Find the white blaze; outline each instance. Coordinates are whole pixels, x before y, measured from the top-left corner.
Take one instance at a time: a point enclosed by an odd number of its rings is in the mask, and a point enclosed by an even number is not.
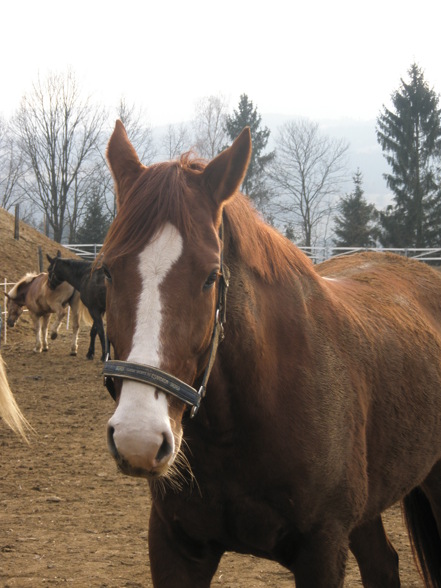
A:
[[[173,445],[173,438],[168,415],[168,407],[165,394],[161,393],[155,399],[155,387],[128,380],[123,380],[119,404],[108,425],[114,428],[114,441],[119,454],[133,466],[149,469],[164,439]],[[131,350],[126,361],[141,363],[159,367],[161,351],[160,337],[162,316],[162,309],[160,293],[160,286],[171,268],[181,255],[183,246],[181,235],[173,225],[167,223],[160,233],[140,254],[138,267],[142,282],[142,286],[136,310],[135,327]]]

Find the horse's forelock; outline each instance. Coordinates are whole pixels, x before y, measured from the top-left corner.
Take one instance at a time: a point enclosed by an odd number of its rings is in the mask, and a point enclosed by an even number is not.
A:
[[[194,232],[195,228],[189,204],[191,188],[189,184],[190,178],[199,175],[204,166],[202,162],[193,158],[192,154],[188,153],[183,155],[180,160],[155,164],[145,169],[124,200],[124,204],[118,212],[110,228],[99,257],[105,256],[107,260],[111,261],[122,255],[130,255],[139,252],[167,222],[173,224],[185,238]]]

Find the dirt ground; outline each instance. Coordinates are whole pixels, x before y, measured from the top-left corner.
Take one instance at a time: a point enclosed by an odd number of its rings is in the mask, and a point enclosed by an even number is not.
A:
[[[150,498],[146,481],[126,477],[119,473],[106,447],[106,424],[113,411],[113,403],[102,384],[100,361],[88,362],[85,358],[88,345],[87,327],[82,327],[78,357],[69,357],[70,337],[63,324],[58,340],[51,342],[48,353],[34,354],[32,350],[34,341],[30,326],[24,324],[8,332],[7,344],[2,343],[1,352],[7,364],[9,381],[19,404],[36,431],[29,447],[0,422],[0,586],[4,588],[54,586],[117,588],[147,588],[152,586],[149,569],[147,534]],[[273,562],[226,553],[211,585],[217,588],[254,588],[295,586],[291,575]],[[399,553],[403,588],[422,586],[412,560],[399,509],[395,507],[386,514],[385,522],[390,538]],[[357,567],[350,559],[345,587],[361,586]]]

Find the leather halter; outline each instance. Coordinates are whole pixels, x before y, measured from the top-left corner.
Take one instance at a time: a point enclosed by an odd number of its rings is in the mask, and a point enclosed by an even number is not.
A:
[[[153,366],[130,362],[110,359],[110,341],[106,335],[106,358],[103,369],[104,384],[112,397],[116,401],[116,394],[114,382],[115,377],[132,380],[150,385],[174,396],[192,408],[189,416],[194,417],[200,406],[201,400],[205,396],[207,383],[215,360],[218,346],[224,337],[224,324],[226,320],[226,302],[230,273],[223,261],[223,222],[220,230],[221,242],[220,267],[217,305],[208,361],[202,380],[201,385],[198,390],[167,373]]]

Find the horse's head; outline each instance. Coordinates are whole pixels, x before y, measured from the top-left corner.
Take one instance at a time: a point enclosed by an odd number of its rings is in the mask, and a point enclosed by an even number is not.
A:
[[[7,299],[7,323],[9,327],[13,327],[23,312],[23,306],[25,305],[26,297],[29,288],[36,276],[36,273],[28,273],[20,279],[6,295]]]
[[[58,249],[57,256],[53,258],[46,254],[49,264],[47,272],[48,274],[48,285],[51,290],[55,290],[63,281],[63,279],[60,279],[57,274],[57,260],[61,258],[61,253]]]
[[[6,293],[7,301],[7,323],[8,327],[13,328],[19,318],[23,312],[23,308],[10,293]]]
[[[145,167],[141,164],[127,136],[122,124],[118,121],[109,143],[107,155],[116,186],[118,212],[105,241],[101,258],[107,280],[107,329],[116,360],[136,364],[147,365],[162,371],[155,374],[157,385],[123,377],[115,377],[115,398],[118,406],[108,424],[108,439],[110,450],[124,473],[149,477],[165,475],[178,454],[182,438],[182,418],[187,407],[181,396],[164,391],[161,382],[163,372],[191,385],[201,376],[208,362],[217,306],[222,245],[219,238],[222,210],[225,203],[237,190],[246,172],[251,150],[250,132],[246,128],[230,147],[206,165],[186,158],[176,161]]]

